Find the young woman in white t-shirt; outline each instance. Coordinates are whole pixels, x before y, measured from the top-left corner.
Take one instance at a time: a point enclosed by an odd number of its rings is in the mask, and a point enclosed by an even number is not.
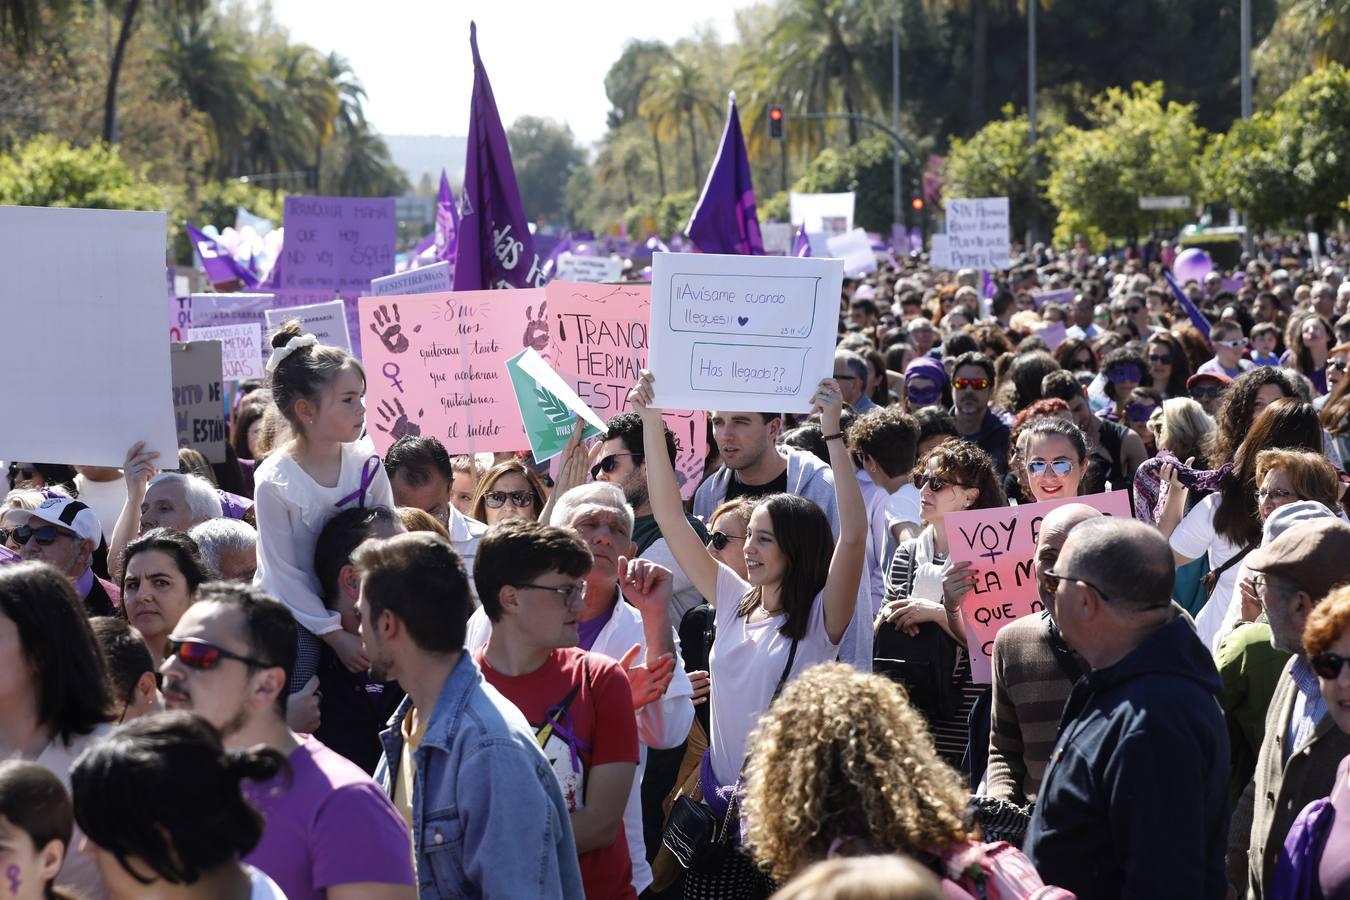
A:
[[[760,499],[752,513],[743,550],[748,575],[745,580],[710,556],[684,514],[674,470],[663,439],[661,410],[655,407],[654,378],[645,370],[628,399],[643,421],[648,485],[653,513],[672,554],[695,588],[715,607],[716,638],[710,660],[712,690],[709,758],[713,784],[704,783],[705,798],[712,788],[736,784],[743,764],[748,736],[771,701],[780,677],[797,675],[815,663],[836,659],[840,642],[855,614],[867,540],[867,514],[855,470],[840,429],[842,398],[837,382],[823,379],[813,399],[829,451],[839,515],[839,539],[834,541],[829,520],[816,504],[799,496],[779,494]]]

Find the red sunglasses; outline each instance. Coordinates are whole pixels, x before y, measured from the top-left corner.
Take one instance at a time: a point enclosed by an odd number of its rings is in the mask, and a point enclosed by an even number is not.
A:
[[[184,665],[197,670],[211,670],[218,666],[222,660],[227,659],[239,661],[256,668],[273,668],[276,664],[237,654],[203,640],[194,638],[177,639],[171,636],[165,640],[165,659],[176,656]]]

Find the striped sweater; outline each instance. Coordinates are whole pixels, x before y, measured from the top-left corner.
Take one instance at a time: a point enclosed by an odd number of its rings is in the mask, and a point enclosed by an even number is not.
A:
[[[993,704],[986,795],[1020,804],[1035,800],[1057,737],[1061,714],[1073,685],[1052,647],[1045,613],[1036,613],[1017,619],[1001,629],[995,639],[992,656]]]

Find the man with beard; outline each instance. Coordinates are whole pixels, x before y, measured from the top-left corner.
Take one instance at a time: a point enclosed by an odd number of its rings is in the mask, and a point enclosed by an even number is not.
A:
[[[958,430],[965,440],[976,444],[991,456],[1000,477],[1007,473],[1010,432],[1009,426],[988,405],[994,389],[995,373],[994,367],[987,357],[977,352],[967,352],[957,358],[952,369],[954,407],[953,412]]]
[[[287,756],[290,771],[266,782],[245,782],[245,794],[267,821],[260,843],[243,861],[265,871],[290,898],[408,900],[416,896],[407,825],[368,774],[315,739],[294,734],[286,725],[286,686],[295,662],[296,624],[287,607],[258,590],[238,584],[217,582],[199,587],[196,599],[167,640],[163,692],[167,708],[195,713],[219,729],[228,748],[240,749],[264,745]]]
[[[704,601],[676,563],[652,513],[647,487],[642,421],[636,413],[629,412],[613,416],[608,420],[606,433],[591,474],[596,482],[607,482],[619,486],[635,517],[631,537],[636,547],[634,555],[671,570],[673,574],[673,591],[669,613],[671,622],[677,624],[686,612]],[[689,515],[689,521],[706,545],[709,537],[703,523]],[[667,427],[664,431],[669,458],[676,458],[675,438]],[[555,514],[552,520],[554,524],[566,526]]]

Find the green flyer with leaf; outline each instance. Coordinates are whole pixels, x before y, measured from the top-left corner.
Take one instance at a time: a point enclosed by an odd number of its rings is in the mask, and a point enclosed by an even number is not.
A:
[[[582,437],[588,439],[604,432],[603,422],[547,364],[533,349],[528,349],[506,361],[506,366],[516,397],[525,431],[536,461],[546,461],[561,453],[574,430],[578,414],[587,421]]]

